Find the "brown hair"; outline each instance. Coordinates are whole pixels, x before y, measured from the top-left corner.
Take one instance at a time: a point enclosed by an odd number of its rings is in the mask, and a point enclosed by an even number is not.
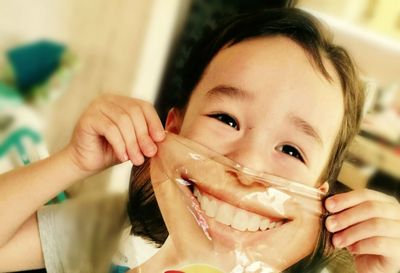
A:
[[[344,117],[327,165],[321,175],[321,181],[328,181],[332,189],[344,160],[347,148],[358,131],[361,120],[364,97],[363,89],[354,64],[346,50],[339,46],[334,45],[331,40],[314,17],[303,11],[295,8],[285,8],[281,9],[270,9],[236,16],[219,25],[215,30],[209,33],[194,47],[188,59],[179,94],[174,103],[169,107],[175,107],[184,111],[193,90],[200,80],[207,66],[218,52],[224,47],[230,46],[252,38],[282,35],[289,38],[304,48],[309,57],[311,62],[327,80],[332,81],[331,77],[326,70],[323,63],[323,58],[327,59],[333,64],[340,79],[344,102]],[[145,164],[137,168],[132,169],[130,184],[128,210],[132,225],[132,232],[148,239],[159,245],[163,244],[168,234],[156,201],[150,181],[148,170],[149,164],[147,159]],[[329,236],[324,228],[312,257],[320,258],[330,252]],[[296,264],[304,270],[305,263],[310,270],[315,266],[316,259],[309,259]],[[322,228],[324,219],[320,219]]]

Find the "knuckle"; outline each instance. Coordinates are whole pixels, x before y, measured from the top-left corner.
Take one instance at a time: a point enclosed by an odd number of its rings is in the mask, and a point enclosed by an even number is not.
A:
[[[115,134],[116,133],[116,129],[114,125],[111,121],[106,120],[104,125],[104,129],[111,134]]]
[[[382,222],[379,218],[376,218],[372,219],[372,228],[375,230],[385,230],[385,229]]]
[[[139,105],[135,103],[133,104],[129,107],[129,111],[130,109],[131,113],[135,113],[134,114],[140,111],[140,112],[142,111]]]
[[[365,189],[362,189],[362,192],[365,197],[370,198],[374,195],[374,191],[367,188],[363,188]]]
[[[371,242],[374,247],[378,252],[383,252],[381,251],[385,250],[385,245],[384,241],[380,238],[378,237],[374,237],[376,238],[372,238],[372,242]]]
[[[119,124],[125,124],[129,121],[129,117],[128,116],[124,111],[119,110],[117,111],[116,112],[116,122]]]
[[[373,201],[366,201],[365,203],[365,207],[369,214],[377,215],[375,214],[379,213],[379,209],[377,203]]]
[[[104,131],[105,129],[105,133],[110,132],[114,132],[115,128],[116,130],[114,123],[109,120],[105,118],[100,120],[101,124],[100,126]]]
[[[140,100],[140,105],[144,108],[150,110],[154,109],[153,105],[149,102],[147,101],[142,100],[141,102]]]

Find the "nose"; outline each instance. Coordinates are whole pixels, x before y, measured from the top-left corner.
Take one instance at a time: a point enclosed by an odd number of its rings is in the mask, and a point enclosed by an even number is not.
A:
[[[265,137],[259,138],[253,135],[248,135],[241,138],[231,145],[231,149],[225,156],[238,163],[242,166],[258,172],[266,172],[268,168],[269,162],[269,153],[267,149],[268,145]],[[253,183],[247,179],[240,179],[241,183],[248,185]]]

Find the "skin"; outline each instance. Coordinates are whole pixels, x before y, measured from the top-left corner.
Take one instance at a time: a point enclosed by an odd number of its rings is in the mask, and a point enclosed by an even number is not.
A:
[[[185,137],[193,140],[247,167],[279,176],[315,187],[324,187],[327,191],[326,184],[318,180],[327,162],[343,117],[343,98],[338,78],[331,64],[326,62],[327,68],[334,80],[329,82],[313,67],[303,49],[288,38],[277,37],[250,40],[227,48],[219,52],[211,62],[192,95],[184,117],[174,116],[176,112],[170,112],[166,127]],[[319,218],[298,208],[292,222],[285,225],[245,247],[248,256],[257,257],[261,252],[270,254],[256,258],[280,271],[311,253],[314,248],[319,230],[318,224]],[[177,212],[177,205],[180,195],[169,183],[165,183],[154,189],[166,223],[177,246],[179,255],[184,255],[185,249],[198,253],[197,246],[205,244],[200,242],[192,243],[197,237],[204,238],[195,232],[199,230],[193,223],[193,217],[188,213],[185,204],[181,204],[182,211]],[[211,190],[234,194],[237,201],[242,196],[265,191],[264,187],[258,184],[244,185],[229,183],[218,188],[218,182],[209,183]],[[303,120],[319,135],[319,139],[306,133],[297,123],[293,121],[294,117]],[[221,252],[219,259],[226,261],[233,260],[235,254],[231,248]],[[247,232],[237,232],[236,237],[244,237]],[[213,245],[223,243],[214,238]],[[226,89],[221,92],[221,85]],[[217,118],[226,117],[222,121]],[[228,85],[231,91],[226,91]],[[255,243],[260,241],[264,244]]]
[[[111,95],[106,95],[93,102],[79,120],[70,143],[62,150],[44,160],[15,171],[0,175],[0,195],[8,198],[0,198],[0,223],[8,223],[0,227],[0,271],[8,271],[39,268],[44,266],[36,218],[36,210],[54,196],[74,183],[115,164],[129,160],[136,165],[143,163],[143,155],[150,157],[157,153],[157,143],[163,140],[163,128],[153,107],[148,103],[135,99]],[[346,247],[356,255],[356,265],[359,273],[390,272],[396,273],[400,268],[400,205],[391,197],[371,190],[359,190],[330,197],[326,202],[326,208],[334,214],[326,220],[327,229],[335,233],[333,243],[339,247]],[[246,129],[246,134],[239,134],[229,139],[228,145],[220,147],[222,152],[233,157],[238,161],[244,162],[251,158],[252,163],[262,161],[273,172],[277,172],[289,164],[299,164],[287,155],[272,149],[277,142],[272,140],[280,134],[267,135],[267,139],[263,142],[254,131],[266,130],[270,127],[276,129],[268,123],[264,128],[245,123],[242,127]],[[295,171],[300,173],[305,181],[313,181],[311,171],[324,164],[316,162],[309,167],[295,167]],[[303,75],[316,72],[308,67],[299,67],[287,59],[287,69],[292,72],[297,70]],[[169,130],[176,128],[182,118],[176,111],[172,111],[167,126]],[[281,75],[282,84],[298,88],[302,89],[302,85],[294,83],[302,78],[288,80],[282,76],[282,71],[276,71],[275,76]],[[240,145],[236,146],[240,153],[229,152],[234,143],[241,144],[244,138],[249,138],[253,144],[247,149]],[[190,138],[189,118],[196,115],[188,115],[181,128]],[[315,108],[305,109],[297,101],[297,97],[292,98],[291,103],[297,104],[290,110],[311,110]],[[258,159],[256,147],[261,147],[269,156]],[[286,107],[280,93],[274,93],[273,98],[282,99],[280,107]],[[167,262],[169,257],[156,256],[160,264]],[[242,73],[244,63],[237,66],[231,66],[228,70],[239,69]],[[288,45],[276,54],[287,55]],[[325,110],[307,118],[315,118],[328,111]],[[257,80],[265,80],[265,74],[261,74],[253,84],[257,84]],[[231,127],[224,125],[222,134],[226,134]],[[332,219],[337,222],[336,227],[329,225]],[[342,238],[343,245],[339,245],[336,238]],[[206,136],[198,131],[199,140]],[[276,116],[271,121],[279,120],[283,116]],[[272,158],[276,159],[275,165],[270,165]],[[167,239],[166,247],[173,246]],[[285,133],[290,133],[295,131],[286,129]],[[320,133],[327,137],[326,133],[323,129]],[[278,161],[283,159],[285,163],[281,165]],[[240,78],[241,73],[237,78],[230,79],[234,81]],[[219,121],[215,121],[215,126],[219,126]],[[262,166],[251,165],[256,169]],[[317,127],[324,124],[312,124]],[[288,173],[289,179],[294,174]],[[270,67],[272,73],[275,66]],[[285,124],[281,122],[277,128]],[[302,90],[307,93],[311,90]]]

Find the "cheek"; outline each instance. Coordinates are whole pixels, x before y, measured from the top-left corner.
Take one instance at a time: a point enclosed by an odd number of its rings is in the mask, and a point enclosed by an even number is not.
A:
[[[230,143],[235,139],[236,135],[235,136],[236,131],[230,127],[224,125],[218,121],[206,116],[198,116],[194,119],[189,118],[184,121],[180,134],[180,135],[190,139],[207,147],[210,149],[222,154],[224,154],[228,148]]]
[[[278,151],[274,151],[272,156],[272,160],[273,164],[272,165],[273,169],[271,171],[275,174],[282,176],[289,180],[296,181],[309,186],[314,186],[316,183],[316,177],[313,172],[310,172],[308,168],[303,163],[299,162],[295,159],[292,158],[288,155]]]
[[[299,258],[303,258],[307,256],[312,253],[316,246],[321,232],[322,223],[320,214],[322,209],[320,204],[314,204],[309,203],[306,207],[299,208],[300,215],[298,215],[297,221],[292,228],[293,235],[293,239],[292,244]],[[302,200],[302,203],[306,202],[306,200]]]
[[[317,244],[318,239],[321,233],[321,228],[322,226],[320,217],[315,215],[307,215],[307,216],[303,218],[303,222],[301,226],[300,236],[303,241],[304,246],[304,256],[306,256],[312,252],[315,248]]]

